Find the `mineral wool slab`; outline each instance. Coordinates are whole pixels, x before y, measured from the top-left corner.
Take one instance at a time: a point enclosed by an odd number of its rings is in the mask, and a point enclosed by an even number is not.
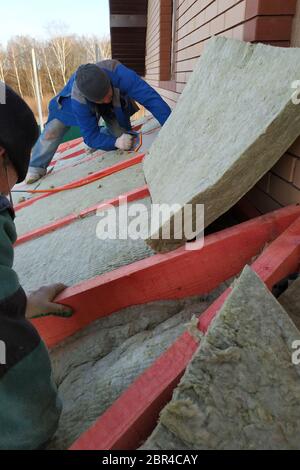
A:
[[[17,212],[15,221],[19,237],[24,234],[72,214],[78,214],[83,210],[95,205],[116,197],[145,185],[145,182],[141,163],[121,171],[97,181],[75,189],[61,192],[40,200],[29,206]],[[83,173],[83,167],[79,170]],[[81,177],[85,177],[84,172]]]
[[[300,333],[285,311],[254,272],[247,266],[235,286],[235,287],[208,331],[174,394],[172,400],[161,413],[159,424],[142,448],[149,450],[228,450],[232,449],[241,450],[255,449],[260,450],[291,450],[300,448],[300,366],[292,363],[293,342],[299,338]]]
[[[207,296],[175,301],[162,301],[140,306],[131,307],[96,322],[61,345],[51,352],[51,356],[55,380],[58,384],[60,396],[63,402],[63,410],[58,429],[56,434],[48,446],[53,449],[66,449],[102,415],[107,409],[134,380],[140,374],[182,334],[193,315],[198,315],[205,310],[212,301],[212,296]]]
[[[205,226],[209,225],[232,206],[255,185],[258,180],[273,166],[300,134],[300,107],[294,104],[292,97],[295,91],[292,87],[293,82],[299,79],[300,61],[300,49],[274,47],[261,44],[252,44],[220,37],[214,37],[208,42],[202,55],[172,114],[162,129],[144,162],[145,177],[149,186],[152,199],[154,204],[180,204],[177,212],[181,213],[186,204],[205,204]],[[186,237],[170,240],[162,240],[161,230],[157,230],[158,240],[150,238],[149,243],[156,251],[169,251],[184,243]]]
[[[108,211],[103,211],[99,216],[95,215],[82,219],[56,231],[18,246],[15,249],[15,259],[14,268],[18,274],[22,285],[27,292],[36,289],[42,285],[60,282],[70,286],[117,268],[151,256],[153,252],[142,238],[138,239],[98,239],[99,235],[108,230],[104,223],[99,227],[102,217],[108,217]],[[145,239],[150,218],[150,200],[148,198],[137,202],[139,203],[137,216],[129,216],[128,220],[130,224],[136,222],[136,229]],[[124,227],[125,216],[120,222],[119,213],[119,208],[116,208],[116,232],[118,235],[119,227]],[[128,205],[128,211],[132,207],[133,203]],[[133,227],[129,224],[129,230]],[[110,213],[114,213],[114,208]]]

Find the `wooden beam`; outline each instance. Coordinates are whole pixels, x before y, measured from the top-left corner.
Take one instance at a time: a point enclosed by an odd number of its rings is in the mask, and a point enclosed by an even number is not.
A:
[[[95,181],[106,177],[118,172],[136,165],[142,162],[145,154],[142,154],[129,158],[114,165],[110,167],[105,168],[97,172],[95,172],[84,178],[81,178],[63,186],[56,188],[53,190],[45,190],[41,196],[38,196],[21,203],[15,206],[15,212],[16,212],[26,207],[30,206],[36,202],[47,197],[49,197],[59,193],[59,192],[71,189],[75,189],[75,187],[80,187],[80,185],[89,184]],[[42,191],[37,190],[32,192],[38,193]]]
[[[156,255],[89,280],[68,289],[55,300],[61,304],[72,307],[76,313],[71,319],[64,319],[51,317],[36,320],[33,322],[46,342],[48,347],[52,347],[98,319],[132,305],[139,305],[158,300],[177,299],[193,295],[201,295],[209,292],[237,273],[271,241],[283,232],[300,214],[300,206],[291,206],[206,237],[204,248],[199,242],[195,242],[170,253]]]
[[[55,221],[51,223],[29,232],[19,237],[14,246],[18,246],[22,244],[50,233],[68,225],[80,219],[97,213],[97,212],[106,210],[110,205],[117,206],[125,199],[128,203],[134,201],[150,196],[149,190],[147,186],[143,186],[127,193],[120,195],[117,197],[92,206],[82,211],[78,214],[71,214],[61,219]]]
[[[184,333],[151,367],[144,372],[98,420],[95,425],[86,432],[72,445],[71,450],[136,450],[150,434],[154,428],[160,411],[171,398],[173,390],[179,382],[188,364],[199,346],[189,333]],[[284,276],[290,273],[300,265],[300,216],[289,228],[270,245],[254,263],[252,267],[265,283],[270,287]],[[211,322],[220,310],[232,289],[228,289],[209,308],[199,319],[198,328],[205,333]]]

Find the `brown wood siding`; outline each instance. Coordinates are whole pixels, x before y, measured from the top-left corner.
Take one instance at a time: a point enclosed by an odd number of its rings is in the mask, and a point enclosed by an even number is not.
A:
[[[110,0],[110,14],[113,15],[133,15],[131,14],[139,15],[143,15],[145,12],[146,7],[147,9],[147,0]]]
[[[118,60],[128,67],[134,70],[141,75],[145,75],[145,60],[146,40],[148,0],[109,0],[110,14],[110,26],[111,36],[112,58]]]
[[[293,47],[300,47],[300,3],[298,0],[297,4],[295,17],[294,17],[292,30],[291,45]]]

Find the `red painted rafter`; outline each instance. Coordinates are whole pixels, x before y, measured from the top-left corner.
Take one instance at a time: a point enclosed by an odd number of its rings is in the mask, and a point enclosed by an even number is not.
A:
[[[225,280],[236,274],[255,256],[264,248],[265,244],[273,240],[300,216],[300,206],[291,206],[206,237],[204,248],[191,251],[183,247],[171,253],[156,255],[89,280],[68,289],[58,297],[57,302],[74,308],[75,314],[71,319],[64,319],[52,317],[34,320],[34,324],[50,348],[54,346],[99,318],[104,317],[129,306],[143,304],[157,300],[182,298],[187,296],[204,294],[211,291]],[[195,249],[198,242],[194,242]]]
[[[62,153],[66,151],[76,147],[77,146],[84,141],[82,137],[79,138],[75,139],[71,141],[61,144],[58,148],[57,153]]]
[[[184,333],[152,366],[143,373],[99,419],[96,424],[74,443],[70,450],[123,450],[136,449],[151,432],[154,427],[161,409],[171,399],[172,393],[197,349],[198,345],[189,333]],[[300,260],[300,216],[292,225],[268,247],[254,263],[252,267],[266,284],[270,288],[283,277],[299,268]],[[231,291],[230,287],[209,308],[199,319],[198,327],[202,332],[206,331],[213,319],[217,314]]]
[[[85,149],[81,149],[64,157],[58,159],[51,162],[50,161],[49,167],[55,166],[58,162],[63,161],[69,160],[77,157],[86,153],[86,151]]]
[[[90,207],[82,211],[78,214],[71,214],[63,218],[29,232],[19,237],[15,245],[16,246],[20,245],[24,243],[40,237],[57,230],[68,225],[77,220],[94,214],[98,211],[105,210],[111,205],[118,206],[120,202],[126,198],[126,202],[131,202],[137,200],[150,196],[150,194],[147,186],[144,186],[119,196]]]
[[[134,157],[131,157],[110,167],[106,168],[80,179],[68,184],[55,189],[45,193],[40,196],[30,199],[15,206],[15,210],[16,212],[31,205],[40,200],[58,193],[59,192],[71,189],[75,189],[75,187],[79,187],[81,185],[88,184],[106,177],[118,172],[136,165],[142,162],[145,154],[141,154]]]
[[[93,154],[89,156],[87,156],[79,161],[73,162],[74,163],[70,162],[69,164],[64,165],[60,168],[54,170],[56,175],[68,169],[73,167],[73,168],[83,164],[85,164],[89,162],[97,159],[105,154],[105,152],[101,153],[96,152],[98,153],[97,154]],[[56,164],[59,160],[55,162],[53,163]],[[68,160],[68,158],[65,159]],[[73,157],[74,159],[74,154]]]

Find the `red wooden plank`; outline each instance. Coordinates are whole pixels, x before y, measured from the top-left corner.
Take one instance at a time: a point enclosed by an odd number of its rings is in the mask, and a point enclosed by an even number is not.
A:
[[[29,232],[19,237],[14,246],[17,246],[29,241],[40,237],[51,232],[68,225],[73,222],[79,219],[93,214],[99,211],[107,209],[109,205],[118,206],[122,197],[122,199],[126,198],[127,202],[131,202],[140,199],[144,198],[150,195],[149,190],[147,186],[142,187],[106,201],[102,203],[92,206],[82,211],[78,214],[71,214],[61,219],[55,221],[51,223]]]
[[[72,189],[75,189],[91,183],[100,179],[111,175],[121,170],[129,168],[137,164],[141,163],[144,157],[144,154],[142,154],[119,163],[111,167],[93,173],[87,176],[57,188],[53,189],[39,190],[32,190],[31,193],[45,193],[48,195]]]
[[[174,389],[179,382],[189,361],[197,349],[198,343],[186,332],[156,361],[154,365],[147,369],[102,416],[88,431],[73,444],[70,450],[120,450],[137,449],[154,428],[157,422],[157,418],[162,407],[170,401]]]
[[[101,152],[97,151],[95,156],[95,154],[91,155],[87,154],[86,158],[83,159],[76,163],[72,165],[64,166],[58,170],[56,170],[56,173],[65,169],[73,166],[77,166],[79,164],[88,162],[91,160],[98,158],[106,153],[105,151]],[[83,149],[66,156],[52,161],[49,165],[49,167],[54,166],[58,163],[62,161],[72,160],[74,158],[78,156],[82,155],[86,153],[86,149]]]
[[[65,143],[61,144],[58,148],[57,152],[60,153],[64,152],[67,150],[71,149],[75,147],[81,143],[83,142],[83,138],[81,137]]]
[[[51,166],[55,166],[59,161],[63,161],[71,159],[86,153],[86,150],[84,149],[80,149],[82,150],[77,151],[66,156],[51,162],[49,165],[51,168]]]
[[[262,254],[252,265],[252,269],[257,273],[267,286],[270,289],[280,280],[299,269],[300,259],[300,217],[285,230],[283,234],[276,239],[266,248]],[[205,333],[214,316],[216,311],[220,309],[231,290],[229,288],[201,317],[199,321],[199,329]]]
[[[153,365],[142,374],[100,418],[97,422],[72,445],[71,450],[126,450],[138,448],[149,435],[154,427],[161,409],[171,397],[172,391],[177,385],[198,346],[194,339],[188,333],[184,333]],[[300,217],[276,240],[271,244],[253,264],[253,268],[261,277],[266,284],[270,287],[284,276],[290,273],[300,266]],[[199,319],[198,327],[201,331],[205,332],[213,319],[217,314],[230,293],[232,289],[227,289]]]
[[[143,133],[142,135],[149,135],[161,129],[161,126],[158,126],[154,128],[149,131]]]
[[[70,215],[39,228],[29,232],[19,237],[16,242],[14,246],[16,246],[20,245],[24,243],[40,237],[44,235],[54,231],[64,226],[66,226],[73,222],[79,218],[79,216],[75,214],[70,214]]]
[[[79,161],[73,162],[74,163],[70,162],[69,164],[64,165],[60,168],[59,169],[55,169],[55,174],[57,174],[68,169],[72,167],[75,167],[79,165],[87,163],[98,158],[104,154],[106,153],[104,152],[99,154],[97,151],[97,154],[92,154],[91,156],[87,156]],[[55,164],[60,160],[56,161],[53,163]]]
[[[141,154],[118,163],[117,164],[94,173],[84,178],[79,179],[69,184],[60,187],[53,190],[48,190],[40,196],[30,199],[15,206],[15,212],[29,206],[42,199],[53,195],[65,190],[74,189],[76,187],[80,187],[80,185],[88,184],[95,181],[111,175],[118,172],[131,167],[138,164],[142,162],[145,154]],[[38,193],[43,191],[35,190],[37,191],[31,191],[34,193]]]
[[[80,217],[84,217],[91,214],[91,213],[95,213],[98,211],[107,209],[108,205],[118,206],[120,202],[121,199],[126,198],[127,203],[144,198],[149,197],[150,193],[147,185],[144,186],[137,189],[124,194],[117,197],[118,198],[113,198],[100,204],[93,206],[92,207],[87,209],[80,212]]]
[[[300,214],[300,206],[291,206],[252,220],[207,237],[203,249],[199,242],[194,242],[195,251],[188,250],[184,246],[171,253],[157,255],[110,272],[67,289],[57,300],[59,303],[72,307],[76,313],[72,318],[67,320],[52,317],[35,320],[34,323],[50,348],[98,319],[132,305],[144,304],[156,300],[181,298],[192,295],[200,295],[211,291],[224,281],[239,272],[259,251],[263,249],[266,243],[271,241],[284,231]]]
[[[52,194],[50,193],[46,193],[48,194],[44,194],[37,197],[34,197],[16,205],[14,208],[15,212],[16,212],[22,209],[30,206],[36,202],[42,199],[43,199],[48,196]]]
[[[263,280],[270,289],[272,288],[274,284],[288,275],[299,270],[300,258],[300,217],[294,223],[289,226],[282,236],[277,238],[273,243],[266,248],[262,256],[251,265],[255,271]]]

